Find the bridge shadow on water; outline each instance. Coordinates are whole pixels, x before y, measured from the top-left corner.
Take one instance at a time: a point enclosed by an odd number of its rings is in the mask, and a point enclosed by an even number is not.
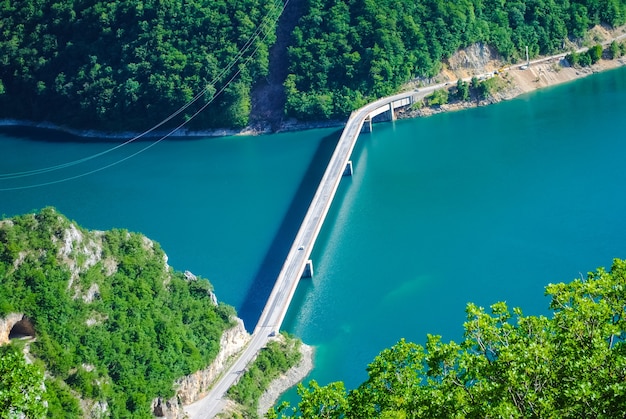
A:
[[[238,316],[243,319],[247,330],[252,332],[257,323],[266,302],[283,265],[310,204],[337,144],[342,131],[338,130],[322,139],[300,183],[284,217],[259,268],[238,312]]]

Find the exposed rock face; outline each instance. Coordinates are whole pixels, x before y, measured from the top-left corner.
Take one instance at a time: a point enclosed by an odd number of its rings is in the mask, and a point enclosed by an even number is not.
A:
[[[102,232],[93,232],[97,241],[85,239],[83,233],[78,229],[76,225],[72,223],[63,235],[63,242],[59,249],[59,258],[67,265],[71,273],[71,277],[67,288],[71,288],[74,282],[78,277],[80,273],[85,271],[101,260],[102,256]],[[80,254],[84,257],[84,262],[79,266],[77,258],[73,253]]]
[[[57,214],[59,223],[64,228],[54,231],[51,240],[56,250],[57,261],[70,272],[67,290],[70,296],[79,302],[90,304],[99,299],[102,285],[96,282],[88,283],[79,280],[83,274],[94,267],[107,277],[113,275],[117,271],[119,262],[105,250],[106,233],[99,231],[86,231]],[[209,387],[223,371],[232,356],[242,350],[250,339],[241,319],[235,318],[236,325],[223,333],[220,340],[220,350],[215,360],[209,367],[181,379],[173,385],[177,394],[170,400],[155,399],[152,404],[153,413],[157,416],[172,418],[181,418],[186,417],[182,405],[191,403],[205,395]],[[9,343],[10,339],[25,336],[35,337],[35,331],[32,322],[21,313],[11,313],[0,319],[0,345]],[[104,400],[80,399],[84,417],[110,417],[110,408]],[[85,322],[88,327],[107,322],[108,316],[94,308]],[[141,247],[149,254],[154,255],[163,253],[158,244],[141,235]],[[12,265],[15,270],[31,255],[37,256],[38,249],[29,249],[19,252]],[[174,271],[167,265],[167,256],[163,252],[164,285],[170,282]],[[218,305],[217,299],[213,291],[207,291],[207,296],[214,305]],[[198,277],[186,270],[185,277],[190,281],[199,281]],[[13,226],[12,220],[0,220],[0,227]],[[94,369],[94,365],[84,364],[79,367],[88,372]],[[126,237],[131,239],[131,234],[126,231]],[[48,211],[47,215],[54,214]]]
[[[250,335],[246,332],[242,319],[236,318],[237,324],[236,326],[224,332],[220,341],[220,351],[218,355],[211,365],[205,369],[196,372],[179,380],[176,384],[177,390],[176,395],[171,399],[167,400],[163,400],[159,398],[155,399],[152,404],[153,412],[155,416],[176,419],[185,417],[183,406],[190,404],[198,400],[204,396],[211,385],[215,380],[224,370],[227,364],[229,358],[243,349],[250,339]]]
[[[17,313],[10,313],[4,318],[0,318],[0,346],[9,343],[9,337],[12,331],[24,335],[34,336],[35,332],[31,322],[23,314]],[[14,328],[18,329],[20,330],[14,330]]]
[[[498,55],[492,48],[485,44],[477,43],[456,52],[448,60],[449,70],[456,71],[460,70],[471,71],[478,73],[483,73],[489,67],[493,68],[494,61],[499,59]]]

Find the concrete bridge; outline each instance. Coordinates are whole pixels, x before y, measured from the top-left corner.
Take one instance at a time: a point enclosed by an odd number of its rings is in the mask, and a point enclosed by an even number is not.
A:
[[[239,357],[213,387],[208,395],[201,400],[186,407],[186,411],[191,419],[212,418],[221,411],[225,403],[223,397],[228,388],[236,382],[241,374],[256,355],[280,329],[300,279],[313,276],[313,266],[310,256],[342,177],[353,173],[350,158],[360,132],[371,132],[373,120],[395,120],[395,109],[413,104],[417,100],[444,86],[442,84],[415,91],[402,93],[375,101],[352,113],[348,120],[316,192],[293,243],[253,333],[250,343]]]
[[[412,105],[418,94],[413,91],[413,95],[394,100],[381,106],[368,114],[364,120],[361,132],[368,133],[372,131],[372,123],[382,121],[393,121],[396,119],[395,114],[395,109],[406,106]]]
[[[395,109],[413,104],[419,94],[414,90],[378,100],[352,113],[344,129],[295,239],[255,329],[254,334],[269,334],[279,331],[300,278],[313,277],[313,263],[309,258],[326,216],[329,210],[342,177],[347,175],[351,175],[353,170],[350,158],[360,133],[372,131],[372,120],[395,120]]]

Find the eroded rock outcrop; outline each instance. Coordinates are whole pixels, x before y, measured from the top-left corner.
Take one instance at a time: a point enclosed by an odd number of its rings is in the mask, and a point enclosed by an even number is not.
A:
[[[499,57],[496,51],[487,44],[477,43],[465,48],[457,51],[452,56],[448,58],[447,63],[451,71],[458,71],[460,70],[477,74],[489,71],[501,63],[501,57]]]

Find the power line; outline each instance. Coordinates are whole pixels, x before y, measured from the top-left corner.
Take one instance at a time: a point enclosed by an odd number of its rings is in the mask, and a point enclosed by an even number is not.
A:
[[[87,172],[53,181],[44,182],[42,183],[24,186],[8,188],[0,188],[0,191],[12,191],[29,189],[61,183],[77,179],[102,171],[126,161],[142,153],[155,146],[172,135],[193,119],[211,104],[213,100],[227,88],[241,72],[242,68],[239,68],[223,87],[212,97],[210,101],[205,104],[189,118],[173,129],[156,141],[130,155],[109,164]],[[243,67],[250,61],[259,48],[258,45],[243,64]],[[262,40],[268,37],[268,33],[264,33]],[[288,0],[283,7],[282,11],[288,2]]]
[[[283,0],[277,0],[272,3],[272,8],[263,18],[253,33],[229,63],[219,74],[188,102],[169,116],[149,129],[134,137],[116,146],[103,151],[83,158],[53,166],[27,171],[0,174],[0,180],[14,179],[33,176],[60,170],[90,161],[126,146],[154,131],[173,119],[195,103],[212,89],[244,56],[261,34],[263,34],[262,40],[266,39],[268,35],[264,30],[276,22],[290,0],[286,0],[280,8],[276,8]],[[196,112],[192,118],[188,118],[174,130],[143,150],[147,149],[169,137],[177,130],[181,128],[200,113]],[[233,76],[219,92],[213,93],[212,97],[201,107],[202,111],[234,80]],[[1,191],[49,185],[53,183],[60,183],[60,181],[53,181],[30,186],[15,188],[0,188]],[[99,169],[85,173],[87,175],[107,168],[118,163],[112,163]],[[259,49],[258,45],[243,65],[245,66]],[[124,161],[139,153],[135,153],[119,162]],[[68,178],[67,180],[75,179],[83,174]],[[275,17],[272,13],[279,10]],[[240,68],[234,75],[241,73]]]

